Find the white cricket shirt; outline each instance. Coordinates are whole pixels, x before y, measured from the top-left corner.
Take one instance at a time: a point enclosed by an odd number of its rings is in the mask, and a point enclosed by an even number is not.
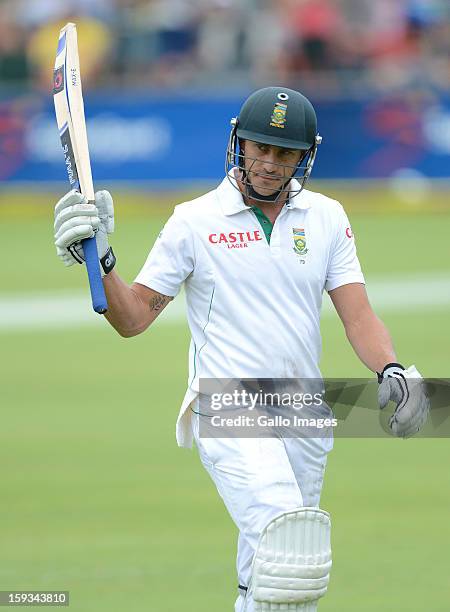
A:
[[[187,316],[191,334],[188,389],[177,422],[177,440],[180,446],[190,446],[192,442],[189,406],[199,393],[199,378],[320,378],[319,362],[321,349],[320,314],[323,293],[349,283],[364,283],[348,218],[338,202],[320,194],[305,190],[285,204],[273,226],[269,243],[260,221],[253,210],[245,204],[241,195],[225,176],[218,188],[192,201],[178,205],[157,240],[135,281],[168,296],[176,296],[184,282],[187,305]]]

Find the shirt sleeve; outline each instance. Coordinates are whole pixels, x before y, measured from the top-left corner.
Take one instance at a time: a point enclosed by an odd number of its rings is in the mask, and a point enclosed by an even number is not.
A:
[[[351,283],[365,283],[364,277],[361,268],[356,252],[355,241],[347,215],[341,205],[339,204],[338,220],[336,224],[336,232],[334,241],[331,249],[325,285],[325,290],[330,291],[340,286]]]
[[[175,297],[178,293],[184,281],[194,269],[194,252],[192,232],[186,222],[175,212],[168,220],[151,250],[144,265],[134,281],[168,296]]]

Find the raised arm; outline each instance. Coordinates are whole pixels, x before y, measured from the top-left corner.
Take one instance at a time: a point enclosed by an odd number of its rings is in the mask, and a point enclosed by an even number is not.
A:
[[[105,317],[122,337],[131,337],[139,334],[146,330],[173,298],[165,295],[135,282],[130,286],[121,279],[114,270],[104,277],[103,281],[108,303],[108,310]]]
[[[135,283],[130,286],[122,280],[113,268],[116,260],[113,252],[108,243],[108,235],[114,231],[114,209],[111,195],[106,190],[95,193],[95,205],[87,202],[86,198],[77,192],[73,191],[65,195],[55,206],[55,243],[58,255],[66,266],[84,262],[84,254],[81,240],[96,235],[100,266],[109,309],[104,316],[122,337],[134,336],[144,331],[157,317],[172,298],[141,284]]]

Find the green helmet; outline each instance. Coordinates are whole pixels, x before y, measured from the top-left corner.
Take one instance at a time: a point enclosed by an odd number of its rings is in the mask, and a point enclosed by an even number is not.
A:
[[[227,149],[226,165],[225,169],[229,179],[231,167],[237,167],[241,169],[248,194],[254,199],[276,202],[282,193],[287,193],[289,197],[298,194],[304,186],[312,170],[318,146],[322,140],[317,131],[317,120],[315,111],[310,101],[299,92],[285,87],[268,87],[256,91],[248,97],[242,106],[239,115],[231,121],[232,128]],[[241,140],[249,140],[260,143],[305,151],[297,166],[292,169],[291,178],[296,177],[300,183],[300,188],[289,189],[290,178],[283,189],[271,196],[263,196],[256,193],[246,175],[244,167],[245,153],[241,144]],[[230,179],[236,187],[235,181]]]
[[[241,108],[238,119],[236,134],[238,138],[246,139],[261,143],[294,149],[308,150],[314,145],[317,132],[317,120],[315,111],[309,100],[300,93],[290,89],[278,87],[269,87],[259,90],[250,95]]]

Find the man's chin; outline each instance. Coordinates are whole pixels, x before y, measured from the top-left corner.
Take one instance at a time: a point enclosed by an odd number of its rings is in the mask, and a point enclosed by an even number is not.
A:
[[[275,187],[270,187],[258,185],[253,184],[252,182],[251,186],[256,194],[260,195],[265,197],[275,195],[273,194],[278,194],[282,186],[278,184],[277,183]]]

